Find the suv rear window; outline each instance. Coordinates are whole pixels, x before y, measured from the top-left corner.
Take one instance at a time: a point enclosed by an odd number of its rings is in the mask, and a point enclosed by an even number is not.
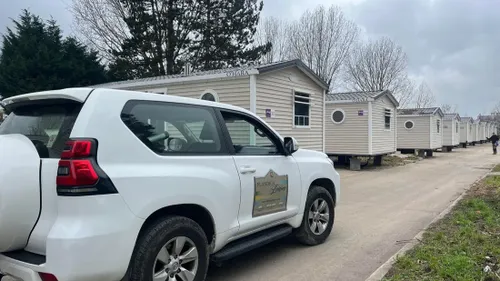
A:
[[[63,100],[45,100],[21,105],[12,104],[10,108],[6,108],[12,111],[0,126],[0,135],[13,134],[22,134],[29,138],[34,144],[41,158],[59,158],[66,142],[68,140],[74,124],[82,106],[81,103]]]

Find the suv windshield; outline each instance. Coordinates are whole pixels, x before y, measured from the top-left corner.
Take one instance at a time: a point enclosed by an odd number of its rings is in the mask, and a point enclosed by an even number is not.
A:
[[[0,126],[0,135],[13,134],[22,134],[29,138],[34,144],[41,158],[59,158],[65,143],[68,140],[77,116],[81,108],[81,104],[76,102],[68,101],[54,101],[44,100],[43,103],[32,103],[25,105],[15,107],[5,120]]]

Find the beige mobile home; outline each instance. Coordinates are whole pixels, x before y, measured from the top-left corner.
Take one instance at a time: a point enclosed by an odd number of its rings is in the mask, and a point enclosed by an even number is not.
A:
[[[458,113],[451,113],[449,114],[444,114],[443,121],[443,142],[442,146],[444,152],[451,152],[454,147],[457,147],[460,143],[460,125],[461,119]]]
[[[372,92],[360,92],[338,93],[327,94],[326,99],[325,122],[326,120],[325,133],[326,153],[333,156],[348,157],[352,161],[356,161],[356,156],[365,156],[374,157],[375,166],[381,164],[382,155],[393,153],[396,151],[396,135],[397,125],[395,115],[399,104],[390,91],[374,91]]]
[[[460,128],[460,145],[464,148],[466,148],[469,144],[473,144],[473,118],[469,117],[463,117],[462,119],[461,117]]]
[[[443,139],[443,119],[444,115],[442,111],[439,107],[434,107],[430,108],[406,109],[399,109],[398,112],[397,122],[398,126],[397,131],[397,149],[403,153],[414,153],[417,149],[422,156],[424,152],[429,156],[432,156],[434,151],[442,147]]]
[[[324,100],[328,85],[303,63],[299,60],[288,61],[262,65],[253,65],[233,68],[191,73],[187,71],[183,74],[148,78],[97,85],[97,87],[143,91],[201,99],[230,104],[245,108],[257,114],[281,134],[285,136],[291,136],[296,138],[300,147],[324,152],[324,128],[325,124],[324,115]],[[249,130],[242,130],[238,137],[242,141],[251,142],[253,131]]]

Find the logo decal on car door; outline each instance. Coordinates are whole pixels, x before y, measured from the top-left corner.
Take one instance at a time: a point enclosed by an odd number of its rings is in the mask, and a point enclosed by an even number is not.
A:
[[[278,212],[285,211],[287,207],[288,189],[288,175],[279,175],[271,169],[264,177],[254,177],[254,184],[255,189],[254,196],[254,202],[252,216],[256,217]]]

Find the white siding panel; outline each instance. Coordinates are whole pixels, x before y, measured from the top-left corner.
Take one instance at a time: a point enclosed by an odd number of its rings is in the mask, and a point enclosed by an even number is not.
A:
[[[326,129],[325,133],[326,141],[326,154],[337,154],[369,155],[368,144],[368,103],[356,103],[334,104],[328,104],[327,102],[325,113]],[[345,118],[344,122],[340,124],[332,123],[331,116],[335,109],[342,109],[345,113]],[[359,116],[357,112],[362,110],[364,112],[363,116]]]
[[[432,149],[442,148],[443,144],[443,121],[442,117],[438,115],[439,116],[432,116],[431,119],[431,130],[432,136],[431,140],[432,140],[430,149],[431,148]],[[438,131],[438,126],[437,128],[438,120],[440,125],[439,132]]]
[[[443,146],[454,146],[453,139],[454,141],[454,130],[455,132],[454,123],[455,123],[454,120],[443,120]]]
[[[250,109],[250,100],[249,77],[243,77],[245,78],[230,79],[206,81],[192,82],[180,84],[172,84],[167,86],[167,94],[170,95],[194,98],[199,99],[203,92],[207,90],[212,90],[216,92],[219,97],[219,102],[242,107],[246,109]]]
[[[373,102],[372,108],[373,112],[372,127],[372,153],[375,154],[390,153],[396,151],[396,121],[397,121],[395,117],[397,113],[396,107],[394,105],[388,97],[383,97]],[[385,129],[385,109],[391,109],[391,117],[390,128],[389,130]]]
[[[397,149],[430,149],[430,116],[398,116],[397,123]],[[406,129],[404,124],[408,121],[412,121],[414,123],[414,127],[411,129]]]
[[[472,126],[472,141],[475,142],[479,141],[478,136],[479,131],[478,129],[478,125],[477,123],[473,123]]]
[[[283,136],[291,136],[297,139],[299,147],[321,151],[323,150],[323,89],[297,68],[294,67],[273,72],[261,74],[257,76],[257,114],[260,116]],[[311,100],[310,117],[310,128],[296,128],[293,126],[294,122],[294,100],[293,91],[303,92],[310,95]],[[271,118],[266,118],[266,108],[274,111],[275,116]]]
[[[472,141],[472,125],[470,122],[466,121],[462,121],[461,123],[460,121],[460,143],[467,143]]]
[[[479,125],[479,140],[482,141],[486,140],[486,124],[483,122],[482,121]]]
[[[443,130],[443,146],[457,146],[460,142],[461,133],[460,135],[462,125],[460,123],[457,119],[452,119],[454,120],[443,120],[444,127]],[[457,131],[457,127],[458,125],[458,129]]]

